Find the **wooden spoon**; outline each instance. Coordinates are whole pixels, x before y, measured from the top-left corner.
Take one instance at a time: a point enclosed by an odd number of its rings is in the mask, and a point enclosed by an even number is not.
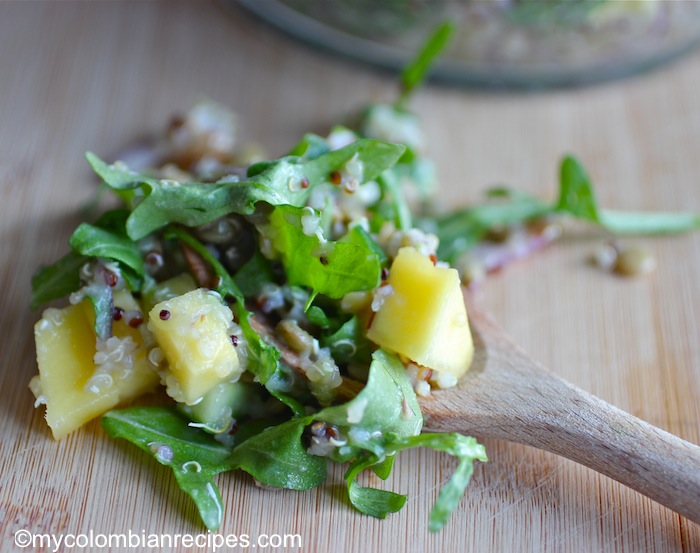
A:
[[[479,311],[467,293],[466,301],[476,350],[473,365],[457,387],[438,391],[420,400],[425,419],[425,430],[455,432],[516,442],[549,451],[580,463],[612,478],[647,496],[695,522],[700,524],[700,447],[653,426],[601,400],[563,380],[532,359],[501,330],[490,316]]]

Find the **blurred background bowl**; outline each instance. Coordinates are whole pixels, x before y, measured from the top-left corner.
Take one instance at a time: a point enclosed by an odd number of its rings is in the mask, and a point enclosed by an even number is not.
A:
[[[589,84],[646,71],[676,58],[700,44],[700,0],[317,0],[223,0],[238,3],[273,25],[314,46],[392,70],[401,69],[438,23],[452,19],[459,29],[433,73],[435,79],[461,85],[509,88],[543,88]]]

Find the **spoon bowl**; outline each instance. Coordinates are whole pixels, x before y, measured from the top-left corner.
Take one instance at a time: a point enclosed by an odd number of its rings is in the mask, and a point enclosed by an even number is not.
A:
[[[695,522],[700,524],[700,447],[653,426],[615,407],[563,380],[528,356],[494,321],[492,317],[481,311],[467,292],[465,298],[475,345],[475,356],[472,366],[456,387],[440,391],[420,400],[427,431],[455,432],[510,441],[531,446],[557,454],[577,462],[624,484]]]

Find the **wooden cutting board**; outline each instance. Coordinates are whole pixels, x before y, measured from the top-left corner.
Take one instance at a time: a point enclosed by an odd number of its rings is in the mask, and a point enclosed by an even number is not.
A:
[[[109,440],[96,421],[58,443],[53,441],[26,385],[35,371],[32,327],[39,315],[28,309],[31,272],[40,264],[53,261],[67,251],[67,238],[81,218],[79,210],[94,198],[96,185],[83,156],[87,149],[109,159],[141,135],[160,131],[174,112],[185,110],[202,96],[224,103],[239,114],[241,140],[261,143],[272,156],[280,155],[305,131],[323,132],[362,103],[393,98],[394,77],[314,50],[282,35],[239,10],[228,11],[211,2],[37,2],[0,3],[0,217],[2,291],[0,295],[0,413],[4,422],[0,444],[0,551],[14,551],[16,531],[62,536],[98,534],[199,535],[204,531],[188,498],[180,492],[169,472],[126,443]],[[226,507],[223,536],[297,535],[287,549],[305,551],[463,551],[640,552],[700,551],[700,527],[616,483],[554,455],[502,442],[485,441],[491,462],[477,466],[472,483],[448,526],[438,534],[428,533],[427,518],[437,493],[455,465],[453,459],[424,450],[400,455],[393,476],[381,486],[410,495],[405,510],[382,521],[357,514],[345,502],[341,468],[333,470],[326,485],[307,493],[259,490],[245,474],[224,474],[217,479]],[[506,183],[547,199],[555,195],[558,160],[565,153],[574,152],[590,170],[602,205],[613,208],[700,211],[698,156],[700,149],[700,51],[677,63],[644,76],[588,88],[533,94],[500,94],[431,86],[419,91],[412,107],[424,120],[430,152],[437,164],[447,202],[454,204],[476,200],[487,186]],[[626,279],[606,274],[587,263],[603,236],[581,229],[568,233],[550,249],[491,278],[478,290],[479,301],[528,352],[561,376],[629,412],[696,444],[700,441],[700,234],[633,241],[653,251],[658,269],[646,278]]]

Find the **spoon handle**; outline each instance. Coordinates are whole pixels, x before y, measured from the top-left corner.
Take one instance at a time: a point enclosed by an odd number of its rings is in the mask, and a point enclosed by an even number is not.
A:
[[[599,399],[571,386],[569,392],[570,408],[556,415],[558,420],[543,420],[542,430],[528,435],[524,432],[519,433],[519,441],[566,457],[587,466],[624,484],[697,523],[700,523],[700,448],[610,405]]]
[[[533,360],[508,337],[489,317],[473,309],[470,313],[477,351],[473,366],[461,382],[459,387],[434,393],[422,403],[427,430],[453,431],[517,442],[555,453],[591,468],[620,482],[700,524],[700,447],[653,426],[615,407],[563,380]]]

